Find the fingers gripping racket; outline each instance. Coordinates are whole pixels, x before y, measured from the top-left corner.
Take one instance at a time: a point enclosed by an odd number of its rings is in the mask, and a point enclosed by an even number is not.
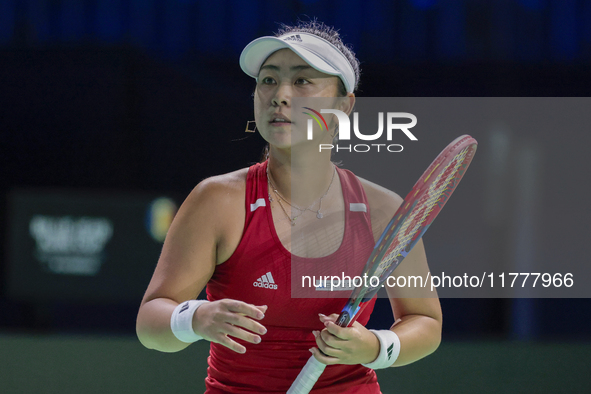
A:
[[[370,287],[356,287],[336,322],[339,326],[344,327],[353,324],[360,312],[376,294],[393,271],[403,260],[421,238],[450,197],[473,159],[477,145],[476,140],[465,134],[453,141],[440,153],[418,180],[390,221],[375,246],[363,270],[362,276],[380,278],[375,286],[369,281]],[[288,391],[287,394],[308,394],[326,367],[312,356],[306,364]]]

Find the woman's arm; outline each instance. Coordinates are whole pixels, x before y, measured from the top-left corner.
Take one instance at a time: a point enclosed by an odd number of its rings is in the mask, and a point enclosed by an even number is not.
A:
[[[386,288],[394,316],[395,322],[391,328],[399,337],[401,346],[400,353],[393,366],[402,366],[418,360],[430,354],[436,350],[441,340],[442,318],[442,312],[436,291],[431,291],[429,287],[423,288],[419,286],[413,287],[389,287],[386,283]],[[362,180],[367,195],[370,202],[372,226],[376,241],[403,201],[400,196],[386,189],[367,181]],[[429,270],[424,245],[421,239],[391,275],[394,279],[399,276],[407,278],[419,276],[426,279]],[[407,279],[406,284],[412,283]]]
[[[143,299],[137,316],[136,331],[140,342],[148,348],[166,352],[175,352],[186,348],[189,344],[178,340],[172,332],[170,323],[172,312],[180,303],[197,297],[211,277],[217,264],[229,258],[239,241],[244,221],[244,182],[236,181],[236,175],[229,174],[203,181],[191,192],[175,217],[167,235],[157,266]],[[238,352],[244,352],[245,348],[231,339],[228,335],[236,337],[252,343],[260,343],[260,337],[252,332],[262,333],[266,332],[263,326],[255,320],[260,320],[266,308],[258,307],[235,300],[221,300],[201,305],[193,317],[193,330],[206,339],[220,343]]]
[[[416,361],[434,352],[441,342],[442,320],[442,313],[440,303],[436,292],[430,292],[429,288],[424,289],[412,287],[404,288],[386,287],[395,320],[391,330],[397,334],[400,340],[401,347],[399,356],[393,366],[403,366]],[[424,246],[421,239],[391,276],[403,276],[407,278],[414,276],[427,277],[428,269]]]

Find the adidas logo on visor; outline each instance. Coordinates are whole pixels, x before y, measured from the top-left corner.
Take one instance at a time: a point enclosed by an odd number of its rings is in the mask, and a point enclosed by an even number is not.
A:
[[[277,284],[275,283],[272,275],[271,272],[267,272],[267,273],[263,275],[254,282],[253,285],[255,287],[265,288],[275,290],[277,290]]]
[[[293,35],[284,39],[284,41],[293,41],[302,42],[300,35]]]

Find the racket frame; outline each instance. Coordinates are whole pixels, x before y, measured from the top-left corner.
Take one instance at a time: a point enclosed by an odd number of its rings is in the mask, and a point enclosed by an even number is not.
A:
[[[455,157],[467,149],[465,157],[457,170],[457,174],[450,180],[451,184],[436,202],[437,207],[427,216],[426,221],[401,253],[391,265],[381,276],[378,285],[372,288],[368,287],[359,287],[354,289],[352,294],[344,307],[335,323],[343,328],[353,324],[367,304],[377,293],[386,279],[403,260],[421,238],[445,204],[462,178],[471,162],[476,150],[477,144],[475,139],[467,135],[463,135],[451,142],[436,158],[424,172],[407,195],[398,209],[382,233],[364,267],[362,276],[372,277],[389,248],[393,236],[397,234],[402,225],[413,211],[419,200],[418,196],[422,196],[426,188],[430,186],[429,178],[438,176],[448,168],[440,165],[447,162],[451,156]],[[443,202],[439,200],[443,197]]]

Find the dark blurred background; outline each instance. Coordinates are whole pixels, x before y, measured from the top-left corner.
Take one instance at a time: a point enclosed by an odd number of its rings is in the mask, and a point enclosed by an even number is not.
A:
[[[244,135],[245,121],[253,119],[252,96],[255,81],[241,72],[237,59],[243,47],[254,38],[274,32],[280,24],[316,18],[338,28],[362,62],[360,97],[587,97],[591,89],[591,1],[575,0],[342,0],[338,1],[56,0],[0,0],[0,286],[0,392],[157,392],[184,368],[196,357],[202,362],[194,381],[178,387],[180,393],[202,387],[206,346],[200,343],[192,353],[167,357],[144,350],[134,337],[137,308],[158,257],[161,241],[154,233],[160,216],[170,214],[172,208],[151,208],[159,198],[178,205],[201,179],[256,163],[264,144],[258,135]],[[443,348],[421,364],[408,367],[405,376],[384,377],[384,387],[410,387],[419,380],[425,393],[447,388],[462,392],[543,392],[573,386],[569,392],[578,392],[585,379],[579,375],[583,348],[589,347],[591,306],[587,299],[442,299],[445,319]],[[110,244],[97,252],[62,239],[56,248],[103,267],[98,271],[72,272],[64,259],[56,269],[54,252],[42,251],[29,222],[36,216],[45,220],[45,238],[82,229],[92,234],[115,227]],[[383,328],[391,323],[388,302],[380,299],[370,325]],[[460,366],[462,377],[470,376],[468,386],[459,389],[452,366]],[[558,353],[563,368],[559,374],[546,374]],[[85,354],[92,354],[105,369],[100,375]],[[111,360],[122,351],[129,359],[115,367]],[[80,222],[81,217],[108,218],[108,222]],[[489,241],[502,248],[502,226],[495,230],[500,238]],[[30,367],[42,375],[39,379],[27,379]],[[119,221],[130,227],[118,238]],[[91,381],[99,376],[107,380],[99,388]],[[506,366],[506,361],[519,362],[522,369]],[[160,368],[164,362],[170,370],[166,376]],[[48,363],[39,361],[52,353]],[[583,263],[587,257],[574,254]]]

